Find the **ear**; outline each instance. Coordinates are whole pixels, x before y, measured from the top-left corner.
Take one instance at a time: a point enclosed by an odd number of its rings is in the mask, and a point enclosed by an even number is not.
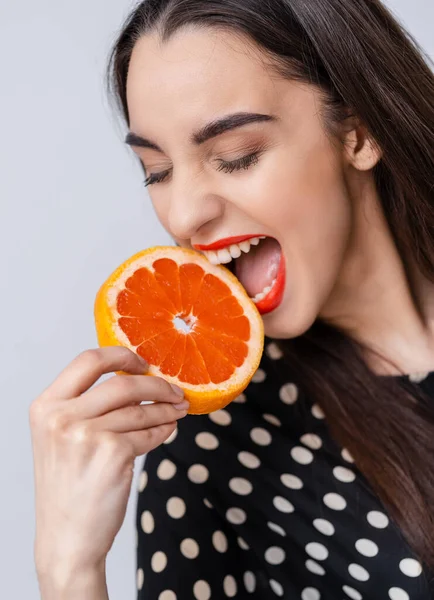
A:
[[[382,154],[380,149],[368,133],[365,127],[360,124],[356,124],[351,130],[346,133],[344,143],[345,156],[349,164],[359,171],[367,171],[374,168],[381,158]]]

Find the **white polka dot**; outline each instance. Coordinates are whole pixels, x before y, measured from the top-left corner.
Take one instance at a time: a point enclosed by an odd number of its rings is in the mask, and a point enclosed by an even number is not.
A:
[[[164,459],[159,465],[157,471],[157,476],[162,480],[168,480],[172,478],[176,473],[176,467],[174,463],[168,459]]]
[[[184,500],[178,497],[172,497],[167,501],[166,508],[168,513],[170,517],[177,519],[182,518],[186,511],[186,506]]]
[[[316,560],[324,560],[328,558],[329,553],[326,547],[319,543],[315,542],[311,542],[306,545],[305,549],[307,553],[311,557]]]
[[[257,468],[261,465],[259,458],[253,454],[249,452],[245,451],[241,451],[238,455],[238,459],[242,465],[246,467],[252,469]]]
[[[230,479],[229,485],[230,489],[235,493],[241,495],[247,495],[251,493],[253,488],[252,484],[247,480],[243,478],[237,478],[239,477]]]
[[[250,593],[254,592],[256,587],[256,580],[255,575],[250,571],[248,571],[244,573],[244,578],[243,576],[244,583],[246,590]]]
[[[206,498],[204,498],[204,501],[203,499],[205,506],[206,506],[210,509],[213,509],[214,508],[210,501]]]
[[[237,542],[241,549],[245,550],[249,550],[250,548],[246,542],[245,542],[243,538],[239,537],[237,538]]]
[[[241,524],[245,522],[247,517],[245,511],[240,508],[234,507],[231,508],[226,511],[226,519],[233,524]]]
[[[276,343],[272,342],[267,345],[266,349],[266,353],[270,358],[274,360],[278,360],[283,357],[283,353],[282,352]]]
[[[382,513],[378,511],[372,511],[367,514],[367,519],[370,525],[374,527],[379,529],[383,529],[387,527],[389,523],[389,520],[387,516]]]
[[[313,455],[311,451],[305,448],[299,446],[295,446],[291,451],[291,455],[294,460],[300,464],[307,465],[313,461]]]
[[[269,564],[276,565],[281,564],[285,559],[285,551],[281,548],[276,546],[272,546],[266,550],[265,555],[265,559]]]
[[[223,409],[221,409],[216,411],[209,414],[208,417],[215,423],[219,425],[225,426],[230,425],[232,420],[231,416],[229,412]]]
[[[175,593],[171,590],[165,590],[158,596],[158,600],[177,600],[177,597]]]
[[[325,569],[320,565],[312,559],[308,559],[305,564],[306,568],[311,572],[313,573],[321,576],[325,575]]]
[[[407,592],[402,589],[397,587],[394,587],[389,589],[388,594],[390,599],[393,600],[410,600],[410,597]]]
[[[211,433],[207,432],[203,432],[196,435],[195,440],[196,443],[200,448],[208,450],[213,450],[217,448],[219,444],[217,437]]]
[[[266,374],[264,370],[260,368],[258,368],[254,375],[253,374],[252,381],[255,383],[259,383],[263,382],[266,378]]]
[[[155,525],[153,516],[150,511],[147,511],[147,510],[142,513],[141,518],[141,526],[144,533],[149,534],[153,532],[154,528]]]
[[[284,591],[282,585],[278,582],[275,580],[271,579],[269,582],[270,586],[277,596],[283,596]]]
[[[138,488],[139,492],[143,492],[147,484],[148,480],[148,476],[146,471],[142,471],[140,474],[138,481]]]
[[[322,597],[321,596],[320,592],[315,588],[309,587],[310,588],[306,588],[302,591],[301,598],[303,600],[318,600]]]
[[[340,495],[336,493],[329,493],[324,496],[323,500],[326,506],[333,510],[342,510],[346,508],[347,504],[345,499]]]
[[[344,584],[343,589],[343,590],[347,595],[349,597],[353,600],[362,600],[362,596],[358,591],[351,587]]]
[[[297,401],[298,395],[298,389],[296,385],[292,383],[286,383],[280,388],[279,395],[281,401],[288,405],[293,404]]]
[[[223,584],[223,588],[225,593],[227,597],[233,597],[236,595],[237,591],[237,586],[236,581],[233,576],[229,575],[227,575],[224,579]]]
[[[198,580],[194,585],[193,588],[194,596],[196,600],[209,600],[211,597],[211,590],[209,585],[206,581],[202,580]]]
[[[196,464],[191,466],[188,470],[188,478],[194,483],[203,483],[208,479],[209,473],[206,467],[200,464]]]
[[[222,553],[226,552],[228,548],[228,544],[227,539],[224,533],[223,532],[218,530],[213,533],[212,538],[212,542],[214,547],[218,552]]]
[[[370,540],[362,538],[358,540],[355,544],[355,546],[359,553],[367,557],[373,557],[377,555],[379,551],[377,544]]]
[[[420,563],[416,560],[411,558],[400,560],[399,567],[403,574],[409,577],[418,577],[422,572],[422,568]]]
[[[270,529],[275,532],[281,535],[282,536],[286,536],[286,533],[284,529],[280,526],[272,522],[268,522],[267,524]]]
[[[185,557],[190,559],[194,559],[198,556],[199,552],[199,547],[197,543],[194,539],[190,538],[186,538],[181,542],[180,547],[181,552]]]
[[[335,478],[342,482],[346,483],[350,483],[354,481],[356,477],[353,471],[350,470],[345,467],[339,466],[338,466],[333,469],[333,474]]]
[[[349,565],[348,570],[351,576],[359,581],[366,581],[368,580],[370,576],[368,572],[368,571],[358,564],[353,563]]]
[[[272,437],[270,433],[265,429],[260,427],[252,428],[250,435],[253,441],[257,444],[263,446],[269,445],[272,441]]]
[[[173,442],[175,439],[178,433],[178,429],[176,426],[176,428],[163,443],[165,444],[169,444]]]
[[[291,502],[290,502],[285,498],[280,496],[276,496],[273,500],[273,503],[277,510],[278,510],[285,513],[290,513],[294,512],[294,507]]]
[[[302,488],[303,487],[303,483],[300,478],[291,474],[282,474],[280,479],[283,484],[287,487],[291,489],[297,490]]]
[[[243,393],[242,393],[234,399],[233,402],[237,403],[241,403],[242,404],[246,402],[246,395]]]
[[[274,415],[266,413],[267,414],[263,414],[263,419],[270,423],[271,424],[276,426],[279,427],[281,426],[281,423],[279,419]]]
[[[311,411],[313,416],[318,419],[324,419],[325,417],[325,415],[322,409],[318,404],[314,404],[312,407]]]
[[[327,520],[318,518],[313,521],[313,524],[316,529],[321,533],[325,535],[330,536],[334,534],[335,533],[335,529],[333,525],[328,521]]]
[[[320,449],[322,445],[322,441],[321,439],[318,435],[310,433],[306,434],[304,434],[300,439],[301,442],[305,445],[314,450]]]
[[[151,559],[151,567],[154,572],[159,573],[163,571],[166,567],[167,563],[167,558],[164,552],[158,551],[153,554],[153,555]]]
[[[420,371],[422,372],[417,372],[409,375],[409,379],[411,382],[418,383],[422,382],[423,380],[427,378],[430,372],[431,371]]]
[[[343,458],[346,462],[354,463],[354,460],[352,456],[349,451],[345,448],[344,448],[341,453],[341,454]]]
[[[144,572],[142,568],[139,568],[137,571],[137,589],[140,590],[142,589],[144,581]]]

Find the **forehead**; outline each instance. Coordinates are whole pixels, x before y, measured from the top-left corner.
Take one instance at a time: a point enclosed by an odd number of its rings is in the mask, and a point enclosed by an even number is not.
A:
[[[233,110],[274,110],[277,96],[275,79],[265,61],[265,55],[246,39],[233,33],[210,29],[184,28],[163,44],[155,33],[141,37],[134,47],[130,63],[127,84],[127,98],[132,130],[141,131],[146,126],[145,132],[160,132],[165,125],[184,124],[193,128],[201,122]]]

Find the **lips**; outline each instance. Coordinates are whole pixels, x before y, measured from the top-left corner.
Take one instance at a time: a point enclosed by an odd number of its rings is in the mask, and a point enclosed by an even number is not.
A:
[[[261,234],[248,234],[250,235],[237,236],[225,238],[216,241],[208,245],[200,244],[193,244],[192,246],[197,250],[205,251],[217,250],[225,248],[233,244],[237,244],[255,237],[261,237]]]

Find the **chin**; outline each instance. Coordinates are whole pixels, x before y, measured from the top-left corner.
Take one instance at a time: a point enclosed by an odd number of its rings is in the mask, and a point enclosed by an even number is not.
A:
[[[314,306],[310,303],[300,301],[298,308],[293,298],[285,298],[280,306],[273,311],[263,315],[262,314],[265,336],[276,339],[290,339],[301,336],[308,331],[318,317],[318,312]]]

